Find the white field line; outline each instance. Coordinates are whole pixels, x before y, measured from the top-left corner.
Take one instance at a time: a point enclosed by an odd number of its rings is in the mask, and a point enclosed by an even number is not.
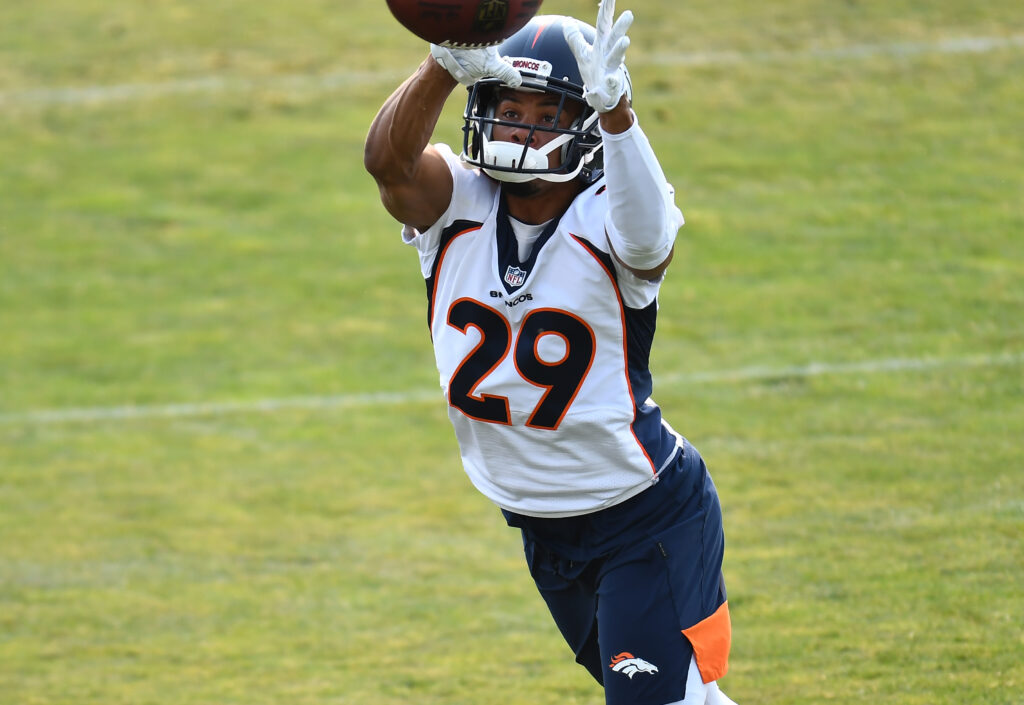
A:
[[[866,374],[907,371],[925,371],[935,369],[993,367],[1024,364],[1024,351],[999,354],[980,354],[949,358],[928,357],[918,358],[892,358],[843,363],[826,363],[812,362],[807,364],[781,367],[753,366],[731,370],[688,373],[677,373],[654,377],[657,385],[676,384],[693,384],[791,378],[806,378],[825,375]]]
[[[876,57],[910,57],[933,54],[985,53],[1003,49],[1024,48],[1024,35],[1012,35],[1005,37],[967,37],[951,38],[925,42],[895,42],[876,44],[864,44],[827,48],[814,48],[792,51],[721,52],[701,53],[657,53],[641,59],[636,63],[673,66],[692,66],[782,62],[798,60],[835,60],[842,61]]]
[[[442,400],[440,389],[429,392],[425,391],[389,392],[274,398],[243,401],[176,403],[159,405],[124,405],[104,407],[86,407],[29,411],[25,412],[0,414],[0,424],[14,424],[23,423],[44,424],[70,422],[88,422],[110,420],[134,420],[156,418],[188,418],[210,416],[220,416],[237,413],[268,412],[296,409],[334,409],[356,407],[375,407]]]
[[[264,90],[323,93],[376,82],[394,82],[405,77],[406,71],[388,70],[384,71],[339,71],[323,74],[292,74],[258,79],[213,75],[165,81],[86,86],[48,87],[0,92],[0,108],[57,105],[88,105],[146,100],[168,96],[194,94],[241,94]],[[883,56],[904,57],[933,54],[985,53],[1003,49],[1024,48],[1024,34],[1002,37],[960,37],[921,42],[895,42],[827,48],[813,48],[791,51],[721,52],[695,53],[658,53],[633,59],[636,65],[686,66],[725,65],[812,60],[833,60],[844,61]]]
[[[73,422],[97,422],[111,420],[141,420],[159,418],[187,418],[222,416],[231,414],[303,409],[307,410],[382,407],[414,403],[443,401],[440,390],[412,390],[404,392],[387,392],[275,398],[248,401],[183,403],[159,405],[130,405],[37,410],[20,412],[0,413],[0,425],[34,424],[40,425]],[[753,381],[782,378],[806,378],[825,375],[871,374],[942,369],[1010,366],[1024,364],[1024,351],[1001,354],[983,354],[946,358],[892,358],[843,363],[817,363],[780,367],[747,367],[730,370],[670,374],[654,378],[658,387]]]
[[[262,90],[275,90],[302,93],[325,93],[349,87],[383,81],[395,82],[404,78],[408,72],[392,70],[375,72],[365,71],[351,71],[322,74],[292,74],[258,79],[213,75],[166,81],[68,87],[45,87],[18,91],[0,92],[0,106],[23,107],[55,105],[95,105],[119,102],[141,101],[169,96],[193,94],[247,94]]]

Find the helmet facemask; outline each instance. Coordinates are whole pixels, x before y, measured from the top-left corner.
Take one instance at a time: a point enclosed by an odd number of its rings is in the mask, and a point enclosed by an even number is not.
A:
[[[548,93],[559,98],[554,124],[550,126],[507,121],[495,114],[501,88],[511,90],[497,79],[486,79],[471,85],[465,114],[463,160],[470,165],[482,168],[487,174],[499,181],[520,183],[537,179],[553,182],[563,182],[575,179],[581,175],[587,183],[601,145],[596,112],[582,100],[580,89],[571,84],[555,79],[530,76],[523,70],[524,85],[517,90]],[[527,131],[523,144],[492,140],[494,125],[517,128]],[[581,107],[579,116],[567,127],[558,127],[563,111],[573,101]],[[528,146],[537,133],[555,134],[551,140],[536,148]],[[548,156],[551,152],[559,155],[553,167]]]

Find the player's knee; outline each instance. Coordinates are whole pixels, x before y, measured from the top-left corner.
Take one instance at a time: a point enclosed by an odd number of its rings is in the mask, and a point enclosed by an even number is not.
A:
[[[691,657],[687,675],[684,699],[665,704],[668,705],[706,705],[709,688],[709,684],[704,684],[695,660],[691,655]]]
[[[736,705],[736,703],[726,696],[717,686],[715,682],[704,684],[701,682],[696,687],[687,682],[687,690],[686,695],[683,700],[676,701],[666,705]]]
[[[694,658],[691,658],[687,676],[685,697],[681,700],[675,701],[665,705],[737,705],[722,692],[716,681],[704,683]]]
[[[732,700],[718,687],[717,682],[708,683],[708,691],[706,699],[706,705],[738,705]]]

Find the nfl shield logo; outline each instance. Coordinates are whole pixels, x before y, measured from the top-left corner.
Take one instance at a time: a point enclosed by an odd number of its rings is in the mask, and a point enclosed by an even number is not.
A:
[[[504,276],[504,280],[509,286],[516,287],[521,286],[524,282],[528,271],[526,271],[514,266],[509,265]]]

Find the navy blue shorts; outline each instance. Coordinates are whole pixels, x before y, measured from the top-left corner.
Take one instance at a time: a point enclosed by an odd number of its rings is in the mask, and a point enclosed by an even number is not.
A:
[[[561,632],[581,664],[604,686],[607,705],[664,705],[684,698],[687,673],[694,647],[683,632],[721,612],[727,597],[721,570],[724,546],[721,510],[716,490],[699,453],[686,441],[682,451],[652,487],[621,504],[589,515],[556,519],[539,518],[504,512],[508,524],[522,530],[527,563],[537,586]]]

